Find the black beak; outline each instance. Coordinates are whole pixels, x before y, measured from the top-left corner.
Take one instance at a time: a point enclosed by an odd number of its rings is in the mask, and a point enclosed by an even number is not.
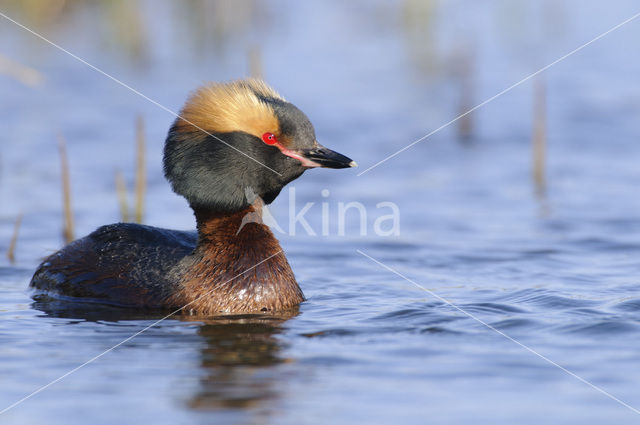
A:
[[[315,148],[303,150],[299,151],[302,156],[316,164],[320,167],[338,169],[356,167],[358,163],[343,155],[318,144]]]

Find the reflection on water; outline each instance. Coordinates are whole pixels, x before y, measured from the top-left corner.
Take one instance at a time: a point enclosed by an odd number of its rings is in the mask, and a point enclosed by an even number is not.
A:
[[[230,319],[207,320],[197,333],[206,340],[206,344],[202,350],[202,358],[201,365],[206,375],[200,380],[200,389],[188,404],[193,408],[198,409],[241,408],[259,408],[263,403],[274,402],[280,395],[273,385],[279,378],[271,367],[288,360],[281,357],[281,342],[276,337],[281,331],[280,324],[298,314],[292,312],[289,317],[266,316],[258,317],[247,316]]]
[[[113,322],[135,320],[159,320],[166,316],[167,312],[157,311],[157,312],[115,307],[96,303],[86,303],[54,298],[44,294],[37,294],[32,298],[36,301],[31,304],[31,307],[45,313],[47,316],[57,318],[70,319],[74,322],[81,320],[89,322]],[[180,316],[172,317],[174,319]]]
[[[177,320],[194,323],[198,325],[196,334],[201,338],[200,365],[202,371],[199,388],[187,403],[190,408],[201,410],[240,409],[259,409],[262,404],[275,401],[280,395],[274,384],[280,378],[272,367],[290,360],[282,357],[281,351],[283,342],[276,337],[282,332],[281,325],[299,314],[298,308],[276,314],[228,315],[217,317],[203,317],[175,315],[167,319],[171,321]],[[166,317],[167,312],[151,312],[107,306],[56,300],[40,294],[35,302],[31,304],[32,308],[44,312],[48,317],[69,319],[69,325],[84,321],[102,323],[116,323],[124,321],[140,321],[144,323],[157,321]],[[131,336],[123,333],[122,339]],[[138,331],[130,330],[132,336]]]

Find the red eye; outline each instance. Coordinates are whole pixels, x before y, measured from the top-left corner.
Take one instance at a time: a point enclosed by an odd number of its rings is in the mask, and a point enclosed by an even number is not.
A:
[[[278,141],[275,135],[271,133],[267,132],[268,133],[264,133],[262,137],[263,142],[269,145],[273,145],[277,143],[278,143]]]

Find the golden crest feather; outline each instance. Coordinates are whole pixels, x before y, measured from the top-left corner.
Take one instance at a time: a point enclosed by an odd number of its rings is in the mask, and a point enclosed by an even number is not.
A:
[[[196,90],[188,99],[180,114],[177,125],[180,131],[196,131],[200,129],[213,133],[225,133],[237,131],[242,131],[260,138],[266,131],[279,135],[279,122],[272,108],[258,97],[264,97],[285,100],[262,80],[250,78],[226,83],[210,83]]]

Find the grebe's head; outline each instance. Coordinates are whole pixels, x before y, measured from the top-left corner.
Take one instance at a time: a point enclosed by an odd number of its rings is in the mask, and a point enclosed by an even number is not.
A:
[[[285,100],[261,80],[248,79],[222,84],[210,84],[200,88],[189,98],[170,130],[165,143],[164,154],[164,172],[174,191],[187,199],[192,207],[224,212],[238,211],[248,207],[252,200],[247,199],[246,193],[258,194],[266,203],[272,202],[286,184],[300,176],[306,169],[315,167],[344,168],[356,166],[355,162],[345,156],[324,147],[317,142],[313,126],[305,114],[295,106]]]

